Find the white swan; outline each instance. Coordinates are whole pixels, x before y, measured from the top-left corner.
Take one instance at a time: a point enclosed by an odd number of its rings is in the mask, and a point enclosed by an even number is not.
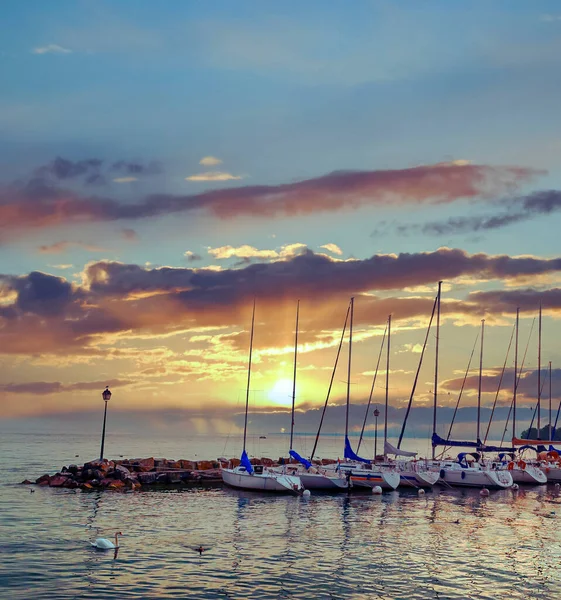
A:
[[[115,544],[109,540],[105,538],[98,538],[90,544],[94,547],[102,550],[115,549],[119,548],[118,541],[118,536],[123,534],[120,532],[115,532]]]

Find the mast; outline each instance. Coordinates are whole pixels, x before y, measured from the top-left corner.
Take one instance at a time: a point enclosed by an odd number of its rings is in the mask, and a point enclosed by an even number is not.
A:
[[[480,357],[479,371],[478,390],[477,417],[477,430],[476,439],[479,444],[480,437],[480,422],[481,402],[482,380],[483,358],[484,329],[485,320],[482,318],[481,325],[481,334]]]
[[[540,302],[539,311],[538,336],[538,386],[537,409],[537,439],[542,439],[540,438],[541,432],[540,433],[541,420],[541,345],[542,323],[542,306]]]
[[[552,384],[552,363],[553,362],[549,361],[549,435],[548,439],[552,441]]]
[[[254,328],[255,306],[256,303],[254,298],[252,316],[250,342],[249,358],[248,365],[248,375],[246,397],[245,415],[244,426],[243,449],[243,453],[247,452],[246,451],[246,437],[247,431],[248,411],[250,388],[251,369],[253,340]]]
[[[352,296],[350,306],[350,313],[349,336],[349,350],[347,384],[346,410],[345,431],[345,439],[347,439],[348,435],[349,418],[350,400],[350,389],[351,381],[350,383],[351,371],[352,341],[353,314],[354,310],[354,298]]]
[[[342,330],[341,337],[337,352],[336,358],[333,369],[330,382],[327,393],[321,417],[312,452],[310,458],[311,461],[315,454],[317,447],[327,406],[329,400],[332,387],[338,363],[339,358],[343,343],[346,330],[347,323],[349,316],[350,308],[349,304],[346,315],[344,325]]]
[[[368,414],[374,392],[381,359],[382,354],[386,336],[387,332],[387,325],[384,331],[382,341],[379,352],[376,367],[370,392],[364,419],[359,440],[357,447],[357,453],[359,452],[361,444],[363,439],[366,423],[368,418]]]
[[[290,445],[290,450],[294,449],[293,448],[294,419],[295,415],[295,404],[296,384],[297,362],[298,335],[299,313],[299,307],[300,299],[297,302],[296,326],[295,333],[294,363],[293,380],[292,401],[291,422]]]
[[[388,422],[389,389],[389,383],[390,361],[390,350],[391,328],[391,313],[388,317],[388,327],[387,346],[386,369],[386,383],[385,394],[384,429],[384,460],[387,456],[386,451],[387,438]]]
[[[436,309],[437,301],[436,296],[435,299],[432,311],[423,346],[420,357],[409,400],[398,441],[397,448],[400,449],[412,403],[416,388],[425,352],[432,323]]]
[[[515,340],[515,347],[514,370],[513,397],[513,423],[512,438],[516,437],[516,401],[517,397],[518,375],[518,362],[519,328],[519,315],[520,309],[518,306],[516,311]]]
[[[442,281],[438,281],[437,304],[437,314],[436,337],[435,366],[434,394],[433,409],[433,434],[436,434],[436,417],[437,411],[438,389],[438,371],[439,349],[440,323],[440,314],[441,292]],[[435,460],[435,447],[433,444],[432,449],[432,459]]]

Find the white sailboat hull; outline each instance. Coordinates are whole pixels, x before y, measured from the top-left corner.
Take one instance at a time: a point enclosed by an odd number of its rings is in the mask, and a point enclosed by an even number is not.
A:
[[[350,479],[353,486],[359,487],[372,488],[378,486],[386,490],[394,490],[398,487],[400,480],[399,472],[393,471],[387,471],[374,468],[364,468],[371,465],[359,465],[352,463],[342,463],[336,468],[346,475],[351,471]]]
[[[439,482],[450,485],[460,487],[466,487],[496,489],[502,489],[510,487],[513,483],[513,479],[509,471],[500,471],[481,469],[471,467],[467,468],[449,467],[443,466],[440,471]]]
[[[400,478],[399,486],[404,487],[418,488],[421,487],[433,487],[439,481],[439,473],[436,471],[424,471],[420,472],[406,471],[399,472]]]
[[[305,489],[313,490],[332,490],[337,491],[339,490],[343,491],[349,488],[346,478],[336,475],[316,473],[299,472],[299,476]]]
[[[538,485],[547,484],[548,478],[544,472],[536,466],[530,465],[526,465],[525,468],[516,467],[510,471],[509,471],[514,482],[520,484]]]
[[[296,476],[288,475],[266,470],[261,473],[255,473],[251,474],[244,470],[240,470],[239,467],[233,469],[223,468],[221,472],[223,481],[226,485],[240,489],[271,492],[299,494],[304,490],[301,479]]]
[[[561,467],[544,465],[540,467],[541,471],[546,475],[548,482],[557,483],[561,483]]]
[[[292,465],[290,466],[284,466],[271,469],[278,473],[295,475],[299,477],[305,489],[314,490],[342,491],[348,489],[348,482],[343,473],[323,470],[307,470],[302,466]]]

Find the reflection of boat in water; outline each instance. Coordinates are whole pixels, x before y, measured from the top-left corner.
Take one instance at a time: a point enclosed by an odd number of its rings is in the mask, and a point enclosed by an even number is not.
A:
[[[240,464],[232,469],[230,465],[221,469],[223,482],[227,485],[241,489],[291,493],[297,494],[304,490],[299,477],[275,472],[262,465],[252,465],[246,451],[247,425],[251,370],[251,364],[253,341],[255,310],[255,301],[253,307],[250,341],[248,372],[244,428],[243,447]]]

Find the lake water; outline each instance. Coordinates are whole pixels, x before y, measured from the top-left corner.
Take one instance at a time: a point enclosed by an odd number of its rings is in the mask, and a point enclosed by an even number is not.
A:
[[[309,499],[257,494],[220,488],[119,493],[60,490],[18,485],[26,476],[33,480],[45,472],[53,473],[69,463],[82,463],[99,455],[99,437],[90,435],[2,433],[0,444],[0,596],[9,599],[78,598],[304,598],[463,599],[472,598],[546,599],[561,598],[561,495],[551,486],[492,492],[484,499],[475,491],[439,490],[420,496],[413,492],[398,491],[376,496],[368,494],[314,495]],[[106,442],[107,457],[213,458],[239,455],[238,441],[212,437],[189,439],[108,435]],[[250,439],[250,452],[275,457],[284,454],[285,436],[268,436],[266,440]],[[123,531],[118,554],[97,551],[89,545],[97,537],[112,537],[115,531]],[[337,456],[343,443],[340,437],[326,440],[322,454]],[[310,448],[314,440],[300,438],[300,449]],[[205,549],[201,556],[195,549],[201,544]]]

